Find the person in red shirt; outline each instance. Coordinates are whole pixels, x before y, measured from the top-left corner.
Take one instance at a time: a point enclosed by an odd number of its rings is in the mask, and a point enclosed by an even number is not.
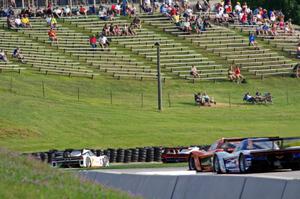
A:
[[[93,49],[97,47],[97,39],[95,35],[94,34],[91,38],[90,36],[89,42],[90,40],[90,44]]]
[[[79,11],[79,12],[81,15],[85,15],[87,18],[87,9],[83,6],[81,4]]]
[[[51,42],[56,41],[56,43],[58,43],[58,39],[56,33],[56,32],[52,27],[48,32],[49,39]]]
[[[235,76],[237,80],[240,79],[244,79],[244,78],[241,74],[240,68],[238,67],[236,67],[235,70]]]

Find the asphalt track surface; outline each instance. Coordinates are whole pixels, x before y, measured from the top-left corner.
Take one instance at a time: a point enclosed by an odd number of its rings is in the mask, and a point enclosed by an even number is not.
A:
[[[212,176],[220,175],[229,176],[243,176],[254,177],[282,179],[300,179],[300,171],[282,170],[278,170],[270,172],[264,173],[239,174],[217,174],[210,172],[200,172],[190,171],[185,167],[178,167],[174,168],[156,168],[134,169],[108,169],[91,170],[94,171],[106,173],[123,174],[148,175],[168,175],[175,176],[190,175],[201,176],[205,175]]]

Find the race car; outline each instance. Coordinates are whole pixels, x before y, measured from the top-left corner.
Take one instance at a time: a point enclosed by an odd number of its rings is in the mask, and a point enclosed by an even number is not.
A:
[[[290,138],[251,138],[241,141],[239,145],[235,149],[232,153],[224,151],[220,152],[216,152],[213,159],[213,168],[214,172],[219,173],[244,173],[256,171],[267,171],[277,169],[285,169],[300,170],[300,146],[294,146],[291,142],[299,143],[300,137],[294,137]]]
[[[163,163],[170,163],[183,162],[187,162],[188,160],[189,155],[192,151],[199,150],[199,147],[174,147],[172,148],[164,148],[162,152],[161,159]]]
[[[213,143],[207,151],[203,150],[195,150],[190,153],[189,158],[188,157],[189,170],[196,170],[197,172],[204,171],[212,171],[213,169],[212,164],[212,160],[215,153],[215,152],[226,151],[230,154],[235,148],[244,138],[222,138]]]
[[[84,149],[82,150],[68,150],[53,158],[51,163],[53,167],[82,167],[86,168],[95,167],[105,167],[109,166],[109,158],[105,155],[100,156],[96,156],[91,150]]]

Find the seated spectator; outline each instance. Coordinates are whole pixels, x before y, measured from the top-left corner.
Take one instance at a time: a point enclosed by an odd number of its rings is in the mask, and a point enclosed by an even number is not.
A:
[[[111,23],[109,27],[109,35],[113,35],[111,36],[115,35],[114,29],[114,25]]]
[[[58,18],[64,17],[63,16],[63,10],[61,8],[57,7],[53,10],[53,17],[54,19],[54,15]]]
[[[47,15],[46,20],[45,18],[47,25],[48,26],[50,27],[51,25],[51,21],[52,17],[49,15]]]
[[[38,7],[37,8],[35,12],[36,17],[44,17],[44,12],[42,8]]]
[[[85,16],[86,18],[87,16],[87,11],[88,11],[82,4],[79,9],[79,12],[80,14]]]
[[[249,36],[249,46],[253,46],[255,48],[253,49],[258,49],[259,51],[259,47],[257,46],[257,42],[255,41],[256,39],[254,34],[252,32]]]
[[[18,47],[15,49],[14,50],[12,54],[12,57],[16,58],[22,62],[23,63],[25,63],[24,57],[21,53],[21,51],[19,47]]]
[[[72,16],[72,13],[70,7],[67,5],[64,10],[65,17],[66,16]]]
[[[18,28],[22,27],[22,23],[20,17],[19,16],[15,18],[15,24],[16,28]]]
[[[123,29],[122,30],[122,35],[128,36],[129,34],[129,32],[127,24],[125,24]]]
[[[52,28],[48,31],[49,40],[52,42],[55,41],[58,45],[58,40],[56,31]]]
[[[299,41],[296,53],[297,58],[300,59],[300,43]]]
[[[32,27],[28,17],[26,14],[25,16],[21,18],[22,26],[25,28],[31,28]]]
[[[99,43],[102,48],[102,49],[107,48],[109,47],[109,43],[107,37],[105,35],[101,35],[98,40]]]
[[[90,44],[93,49],[97,47],[97,39],[95,35],[91,36],[89,40]]]
[[[192,78],[199,78],[200,77],[198,72],[196,66],[193,65],[191,68],[190,75],[194,77]]]
[[[196,94],[194,94],[195,103],[198,105],[205,106],[211,106],[211,104],[216,104],[216,102],[213,97],[208,96],[206,93],[202,93],[200,92]]]
[[[232,81],[236,80],[236,78],[233,66],[231,66],[228,70],[228,78],[231,82]]]
[[[7,16],[7,27],[10,29],[15,29],[16,27],[14,18],[10,16]]]
[[[116,36],[120,36],[122,33],[122,32],[119,26],[117,25],[115,25],[114,28],[114,32]]]
[[[243,101],[254,103],[256,102],[255,98],[253,96],[252,97],[248,91],[244,96]]]
[[[0,54],[0,61],[7,62],[8,62],[7,56],[6,55],[3,49],[1,49]]]
[[[296,78],[300,78],[300,64],[298,64],[294,66],[293,70],[294,74],[292,76]]]
[[[134,35],[136,35],[136,31],[135,33],[133,24],[131,24],[128,29],[128,33],[133,36]]]
[[[243,80],[244,79],[243,75],[242,75],[239,67],[236,67],[235,70],[235,74],[234,74],[237,80],[241,80],[239,79]]]
[[[57,21],[55,17],[54,16],[53,14],[50,21],[50,27],[52,28],[56,28],[57,25]]]
[[[135,28],[136,28],[140,29],[142,26],[140,18],[136,16],[133,20],[132,23],[134,27]]]
[[[108,36],[110,33],[110,29],[107,23],[105,23],[104,27],[103,25],[102,33],[103,35]]]

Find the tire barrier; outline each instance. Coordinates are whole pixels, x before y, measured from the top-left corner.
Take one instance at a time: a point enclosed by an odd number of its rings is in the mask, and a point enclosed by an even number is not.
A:
[[[146,149],[144,148],[139,148],[139,151],[138,162],[145,162],[146,160]]]
[[[120,174],[89,171],[80,171],[79,175],[92,181],[106,186],[112,188],[127,192],[135,196],[140,196],[147,199],[183,199],[235,199],[299,199],[300,191],[300,179],[286,179],[268,178],[245,176],[207,176],[203,175],[199,176],[174,176],[152,175]]]
[[[124,150],[124,161],[122,162],[127,163],[131,162],[132,158],[132,150],[128,149]]]
[[[117,149],[117,155],[116,162],[121,163],[119,162],[124,162],[124,149]]]
[[[109,148],[111,149],[107,149],[110,151],[110,161],[109,159],[110,163],[112,163],[116,162],[117,156],[117,150],[115,149]]]
[[[131,149],[132,152],[131,157],[131,162],[138,162],[139,153],[139,149],[135,148]]]
[[[148,148],[146,148],[146,162],[153,162],[154,160],[154,148],[150,147]]]
[[[112,148],[104,149],[89,149],[97,156],[106,155],[109,159],[110,163],[115,163],[115,162],[119,163],[142,162],[161,162],[161,157],[162,153],[165,148],[166,147],[159,147],[155,146],[157,147],[143,147],[126,149],[120,148],[116,149]],[[71,152],[74,149],[68,149],[60,151],[53,149],[46,152],[41,152],[26,154],[24,155],[30,155],[35,158],[43,162],[51,163],[52,159],[58,156],[69,157]],[[197,147],[203,150],[207,150],[209,147],[209,145],[202,145]],[[181,148],[186,148],[188,147],[181,146],[178,148],[183,147]]]

